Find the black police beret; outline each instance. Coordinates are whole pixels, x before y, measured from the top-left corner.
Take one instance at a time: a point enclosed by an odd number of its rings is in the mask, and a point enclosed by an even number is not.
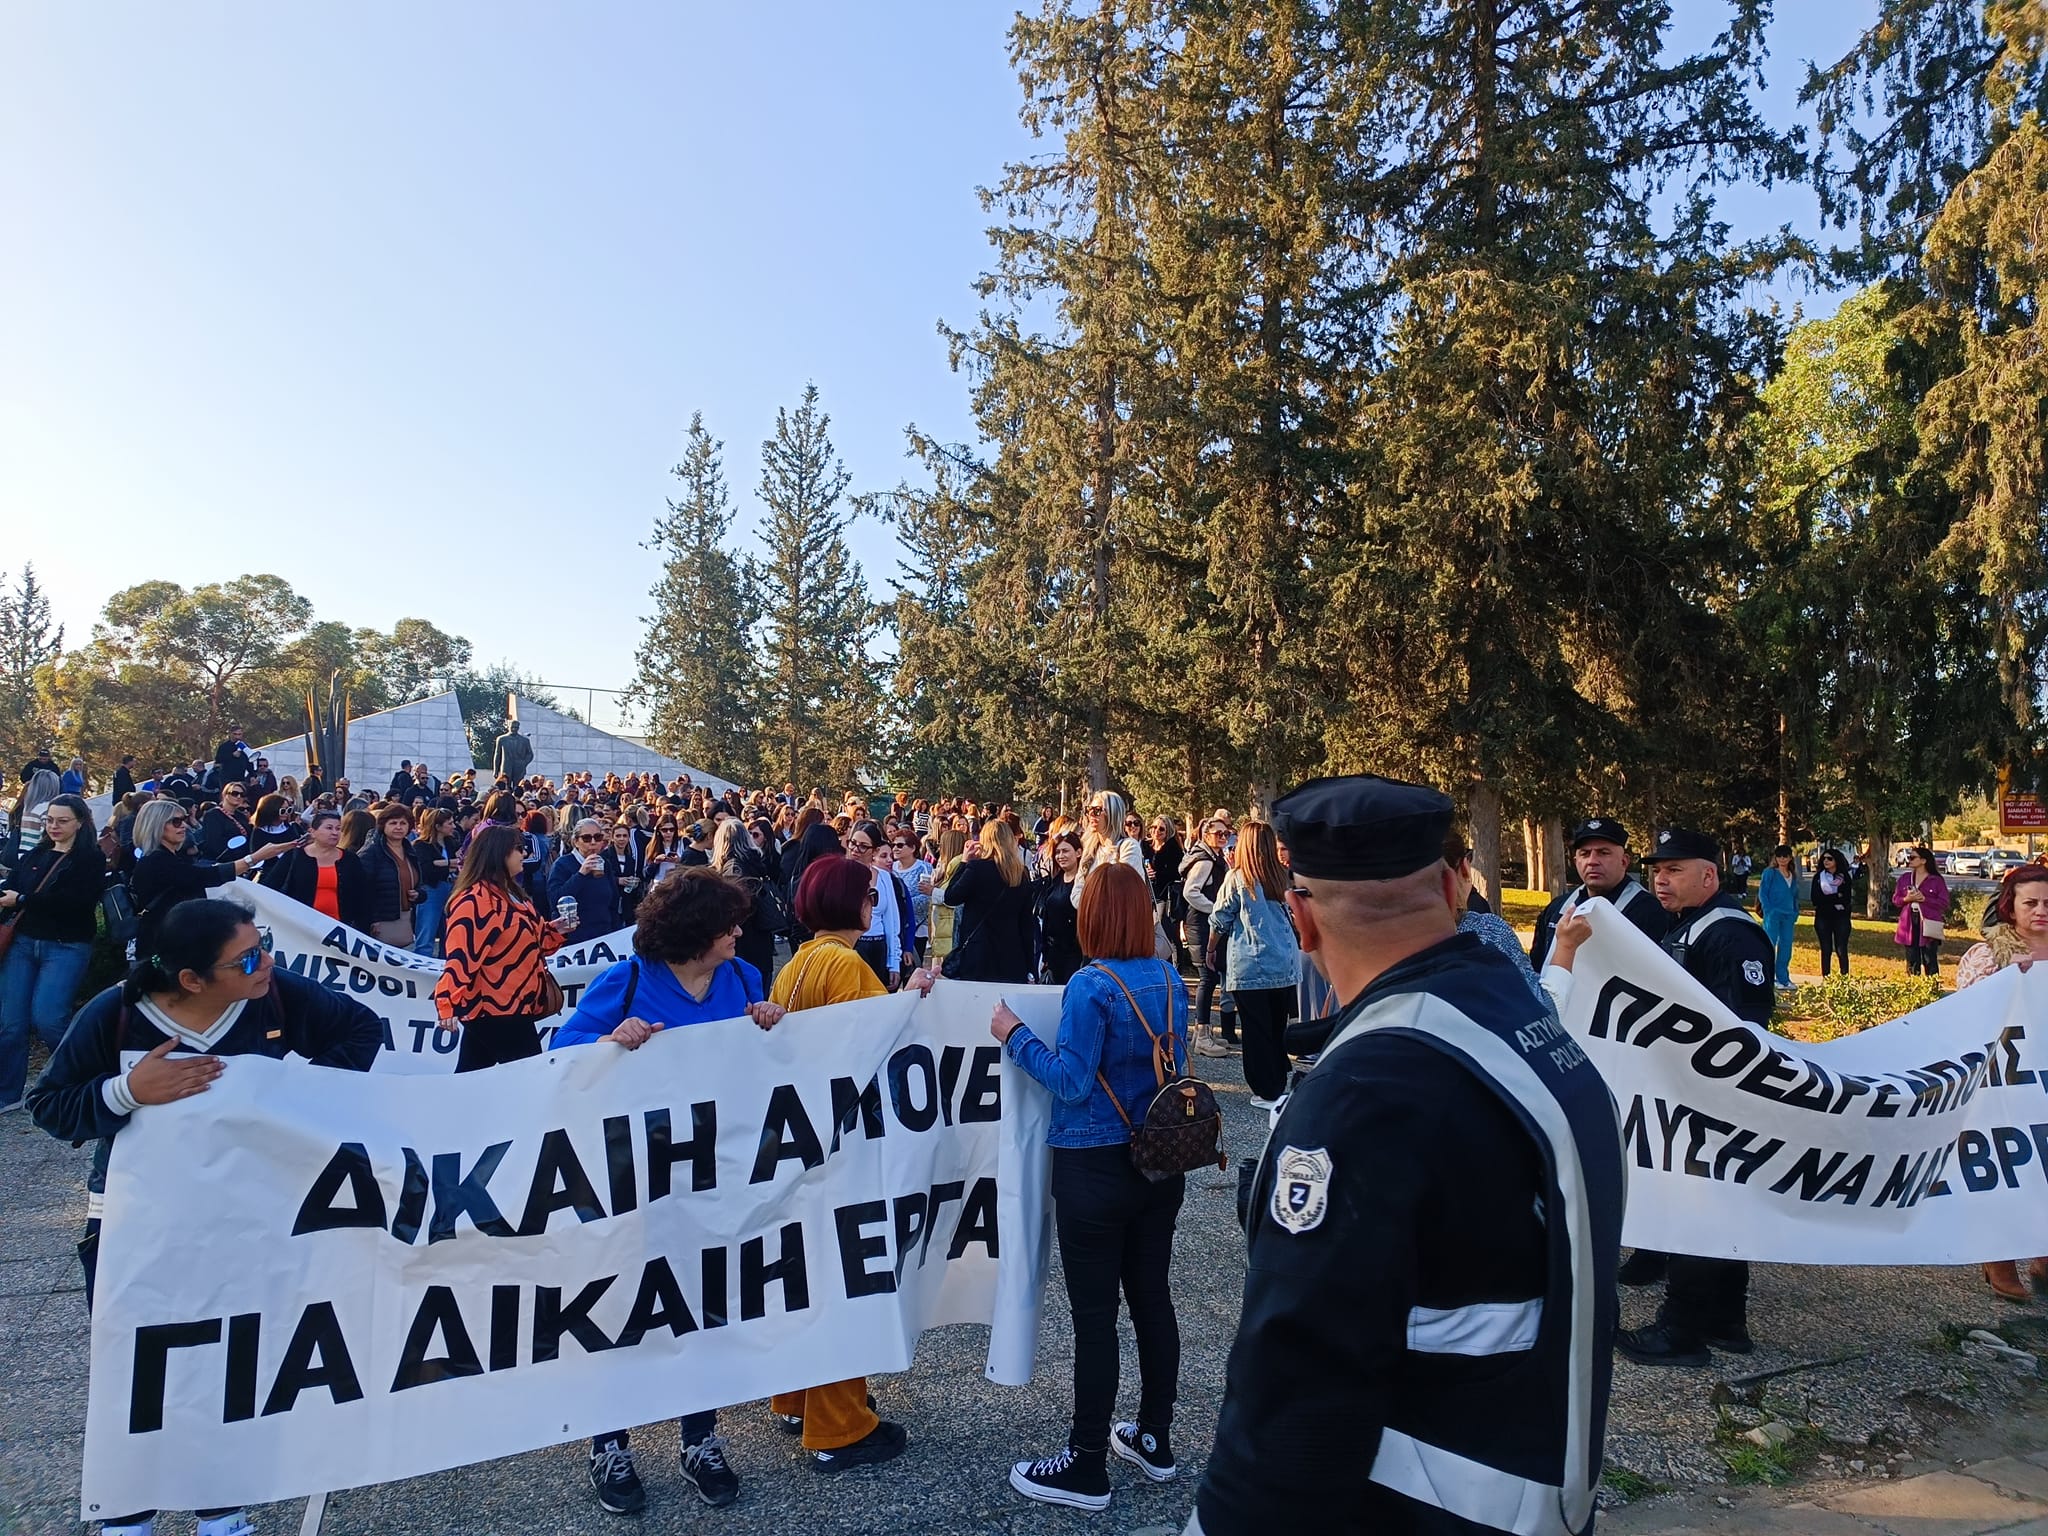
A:
[[[1453,805],[1448,797],[1428,787],[1368,774],[1313,779],[1282,796],[1271,806],[1271,818],[1277,837],[1287,848],[1291,871],[1304,877],[1342,881],[1386,880],[1409,875],[1443,858],[1445,837],[1452,823]]]
[[[1597,840],[1611,842],[1626,849],[1628,842],[1628,833],[1622,824],[1614,819],[1595,817],[1582,822],[1574,830],[1570,839],[1570,845],[1574,850],[1584,842]]]
[[[1677,828],[1668,828],[1658,832],[1644,858],[1647,863],[1681,860],[1704,860],[1719,865],[1720,849],[1712,839],[1698,832]]]

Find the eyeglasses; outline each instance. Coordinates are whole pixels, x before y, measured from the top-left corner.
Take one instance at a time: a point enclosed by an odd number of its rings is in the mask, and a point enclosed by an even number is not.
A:
[[[606,840],[605,834],[597,834],[578,834],[576,840],[580,842],[602,842]]]
[[[186,828],[189,824],[189,818],[182,816],[174,816],[166,820],[165,826],[176,828]]]
[[[270,933],[262,933],[257,944],[224,962],[218,962],[211,969],[217,969],[224,965],[238,969],[244,977],[253,976],[261,968],[263,957],[272,952],[274,940]]]
[[[1287,894],[1305,900],[1313,899],[1315,892],[1303,886],[1290,884],[1287,888]]]
[[[864,841],[855,841],[849,840],[848,847],[852,852],[873,852],[874,844]]]

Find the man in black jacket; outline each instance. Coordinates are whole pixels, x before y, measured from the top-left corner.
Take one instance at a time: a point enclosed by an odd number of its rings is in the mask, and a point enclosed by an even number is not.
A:
[[[1646,859],[1657,900],[1670,915],[1670,927],[1662,941],[1664,949],[1737,1017],[1767,1027],[1775,1004],[1775,952],[1760,923],[1720,886],[1717,846],[1712,839],[1687,829],[1659,831]],[[1624,1284],[1649,1284],[1661,1267],[1667,1278],[1666,1296],[1654,1325],[1622,1331],[1615,1343],[1622,1353],[1641,1364],[1697,1367],[1711,1364],[1709,1348],[1746,1355],[1754,1348],[1745,1320],[1749,1270],[1746,1261],[1681,1255],[1664,1256],[1639,1249],[1618,1276]]]
[[[1314,781],[1275,801],[1270,814],[1292,866],[1288,904],[1303,945],[1342,1003],[1321,1053],[1280,1110],[1246,1202],[1247,1276],[1219,1421],[1189,1532],[1211,1536],[1375,1532],[1586,1531],[1593,1521],[1617,1310],[1613,1280],[1623,1201],[1623,1155],[1611,1097],[1599,1074],[1505,957],[1458,929],[1458,887],[1441,856],[1453,809],[1447,797],[1424,787],[1364,775]],[[1118,1430],[1117,1453],[1157,1478],[1174,1468]]]
[[[1571,844],[1573,862],[1582,884],[1553,899],[1538,917],[1530,947],[1531,967],[1541,975],[1562,912],[1593,897],[1602,897],[1614,904],[1633,925],[1655,942],[1662,939],[1670,920],[1655,898],[1629,874],[1628,831],[1614,819],[1597,817],[1580,823],[1573,833]]]
[[[224,788],[227,784],[243,782],[254,769],[245,743],[243,727],[238,724],[230,727],[230,735],[219,744],[214,755],[214,762],[217,772],[214,788]]]
[[[128,794],[135,791],[136,785],[133,770],[135,759],[133,754],[123,754],[112,777],[111,800],[116,804]]]

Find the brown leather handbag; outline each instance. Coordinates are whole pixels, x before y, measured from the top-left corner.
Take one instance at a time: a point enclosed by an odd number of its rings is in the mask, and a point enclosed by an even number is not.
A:
[[[5,913],[5,920],[0,922],[0,962],[4,960],[14,940],[22,907],[18,905]],[[50,882],[69,857],[68,851],[57,858],[34,888],[33,894],[39,894]]]
[[[1169,1004],[1168,1029],[1164,1036],[1154,1030],[1130,990],[1112,970],[1098,961],[1090,964],[1115,982],[1152,1043],[1157,1090],[1140,1121],[1134,1123],[1101,1072],[1098,1080],[1131,1133],[1130,1154],[1134,1167],[1149,1180],[1157,1181],[1206,1166],[1227,1169],[1227,1158],[1221,1147],[1222,1113],[1210,1087],[1176,1067]],[[1178,976],[1162,963],[1170,987],[1179,984]]]

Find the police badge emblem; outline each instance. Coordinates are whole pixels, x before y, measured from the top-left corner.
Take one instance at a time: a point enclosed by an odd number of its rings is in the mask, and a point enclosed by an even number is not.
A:
[[[1745,981],[1752,985],[1762,985],[1766,978],[1764,966],[1761,962],[1753,960],[1743,961],[1742,971]]]
[[[1328,1184],[1333,1164],[1326,1149],[1302,1149],[1289,1146],[1282,1149],[1276,1161],[1274,1186],[1270,1205],[1273,1220],[1286,1231],[1298,1235],[1312,1230],[1322,1222],[1327,1211]]]

